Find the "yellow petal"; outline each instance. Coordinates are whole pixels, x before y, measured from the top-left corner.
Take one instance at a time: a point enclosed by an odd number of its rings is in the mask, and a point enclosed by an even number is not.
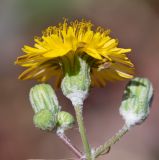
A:
[[[96,59],[97,59],[101,60],[102,58],[98,52],[96,52],[98,51],[92,48],[86,48],[82,50],[92,57]]]
[[[66,49],[66,50],[62,48],[57,49],[51,50],[44,54],[42,55],[45,57],[49,58],[53,58],[63,56],[69,52],[70,50],[71,49]]]

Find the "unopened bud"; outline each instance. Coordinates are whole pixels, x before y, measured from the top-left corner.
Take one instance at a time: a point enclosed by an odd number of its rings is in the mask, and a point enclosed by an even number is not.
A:
[[[53,130],[53,129],[56,125],[57,122],[56,115],[54,115],[51,111],[46,109],[43,109],[41,110],[34,115],[33,120],[34,123],[36,127],[41,129],[42,130],[49,130],[49,131]]]
[[[61,129],[65,129],[64,130],[72,127],[75,121],[73,116],[69,113],[64,111],[62,111],[58,113],[57,118],[57,124]]]
[[[52,87],[48,84],[38,84],[31,88],[30,93],[29,95],[31,104],[34,111],[36,113],[42,110],[43,109],[47,109],[51,111],[52,113],[56,114],[60,109],[56,95]]]
[[[122,101],[120,108],[120,113],[125,121],[126,125],[130,127],[134,125],[142,123],[148,116],[153,96],[153,89],[152,85],[148,79],[136,77],[129,82],[125,89]]]

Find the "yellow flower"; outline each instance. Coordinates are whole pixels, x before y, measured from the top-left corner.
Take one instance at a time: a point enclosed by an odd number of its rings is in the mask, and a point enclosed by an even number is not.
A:
[[[34,47],[26,46],[22,49],[26,54],[17,58],[16,64],[20,65],[27,68],[18,78],[23,80],[30,79],[35,79],[41,82],[47,81],[50,77],[54,76],[58,76],[58,83],[60,84],[61,80],[65,74],[63,68],[64,63],[66,58],[69,60],[71,67],[75,67],[74,60],[74,55],[81,56],[88,56],[87,60],[91,67],[91,81],[92,85],[102,86],[106,84],[107,81],[110,81],[128,79],[132,78],[134,70],[133,65],[127,57],[125,53],[130,52],[131,49],[118,48],[118,40],[114,39],[109,36],[110,31],[99,27],[93,30],[93,26],[91,22],[83,20],[81,21],[75,21],[68,23],[66,18],[63,23],[58,24],[58,26],[53,26],[49,27],[43,32],[42,37],[35,37],[34,40],[35,42]]]

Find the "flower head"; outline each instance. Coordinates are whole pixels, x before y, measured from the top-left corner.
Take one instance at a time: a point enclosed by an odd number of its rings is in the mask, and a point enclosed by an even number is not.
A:
[[[94,85],[101,86],[105,85],[107,81],[120,80],[132,78],[133,70],[133,65],[127,57],[125,53],[130,52],[131,49],[118,48],[118,40],[114,39],[109,36],[110,30],[105,30],[100,27],[94,30],[91,22],[83,20],[81,21],[75,21],[68,23],[66,19],[61,23],[57,26],[53,26],[49,27],[43,32],[42,37],[35,37],[34,40],[35,42],[34,47],[26,46],[22,49],[26,54],[17,58],[16,64],[28,68],[18,77],[23,80],[30,79],[35,79],[42,82],[47,81],[50,77],[54,76],[58,76],[58,84],[60,84],[61,80],[65,74],[65,70],[68,64],[70,66],[69,69],[73,69],[76,65],[74,59],[75,55],[83,57],[87,57],[87,61],[90,65],[91,79],[91,84]]]

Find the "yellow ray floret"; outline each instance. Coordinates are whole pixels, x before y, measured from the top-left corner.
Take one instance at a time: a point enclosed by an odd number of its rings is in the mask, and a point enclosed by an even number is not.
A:
[[[42,37],[35,37],[34,40],[35,42],[34,47],[26,46],[22,49],[25,55],[18,57],[16,63],[24,67],[29,68],[23,72],[19,77],[19,78],[23,80],[28,79],[35,79],[42,82],[47,81],[50,77],[54,76],[58,76],[59,82],[63,76],[63,72],[62,68],[63,58],[68,57],[72,65],[77,65],[73,63],[73,56],[76,55],[82,56],[87,54],[91,67],[91,71],[92,85],[96,85],[103,86],[108,81],[127,79],[132,78],[134,70],[133,65],[126,55],[125,53],[130,52],[131,49],[118,48],[118,40],[114,39],[109,36],[110,30],[105,30],[100,27],[94,30],[91,22],[83,20],[81,21],[75,21],[68,23],[66,18],[63,23],[58,24],[58,26],[53,26],[49,27],[43,32]]]

